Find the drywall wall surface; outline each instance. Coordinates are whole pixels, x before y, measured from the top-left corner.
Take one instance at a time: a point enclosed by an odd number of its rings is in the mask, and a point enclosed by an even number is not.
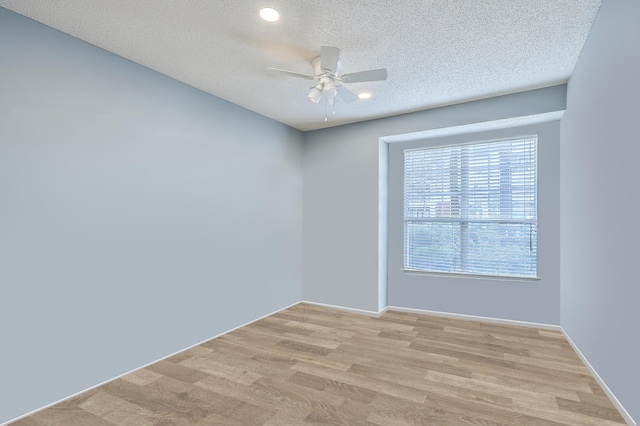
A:
[[[563,328],[636,422],[640,421],[640,367],[637,356],[640,352],[639,323],[640,280],[638,276],[638,246],[640,231],[636,218],[640,203],[639,196],[638,159],[640,155],[640,144],[638,134],[638,100],[640,96],[640,50],[637,45],[640,38],[640,2],[633,0],[608,0],[603,2],[568,86],[567,110],[561,122],[561,195],[562,203],[561,226],[561,324]]]
[[[329,128],[305,133],[303,157],[304,190],[303,211],[303,299],[311,301],[377,312],[385,304],[384,285],[391,286],[391,282],[378,275],[386,273],[386,269],[378,264],[385,258],[385,234],[380,229],[380,218],[387,202],[385,187],[378,182],[387,168],[385,152],[379,145],[384,137],[476,123],[561,111],[565,108],[566,85],[552,87],[497,97],[376,120]]]
[[[305,195],[303,201],[303,300],[378,312],[378,141],[367,136],[363,125],[351,125],[328,129],[321,133],[305,134],[306,141],[303,153],[303,162]]]
[[[435,311],[558,325],[560,320],[560,222],[559,175],[560,121],[546,123],[400,143],[390,143],[389,148],[389,245],[388,296],[390,305]],[[536,134],[538,138],[538,280],[516,280],[434,274],[429,275],[410,273],[403,270],[403,202],[404,150],[440,145],[494,140]]]
[[[0,7],[0,423],[9,420],[301,300],[302,133],[197,90],[35,22]]]

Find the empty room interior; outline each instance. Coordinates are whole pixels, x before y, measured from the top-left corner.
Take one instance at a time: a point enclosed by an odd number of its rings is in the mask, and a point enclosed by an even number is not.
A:
[[[640,333],[638,260],[638,188],[640,69],[640,2],[636,0],[489,1],[327,2],[132,2],[0,0],[0,423],[19,426],[72,425],[423,425],[436,424],[635,425],[640,416]],[[279,19],[258,14],[266,6],[279,11]]]

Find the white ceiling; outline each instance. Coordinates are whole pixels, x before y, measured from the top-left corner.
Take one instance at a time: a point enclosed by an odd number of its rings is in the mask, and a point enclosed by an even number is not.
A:
[[[571,74],[602,0],[412,0],[400,1],[378,0],[173,0],[0,0],[0,5],[231,102],[304,131],[414,111],[481,98],[564,83]],[[323,44],[340,47],[343,73],[385,67],[389,74],[388,81],[350,84],[348,88],[357,93],[366,90],[373,93],[372,99],[349,104],[338,102],[335,113],[325,122],[325,106],[311,103],[306,97],[311,81],[266,72],[269,66],[313,75],[310,63]],[[268,23],[259,19],[258,12],[265,5],[277,9],[282,17],[277,23]]]

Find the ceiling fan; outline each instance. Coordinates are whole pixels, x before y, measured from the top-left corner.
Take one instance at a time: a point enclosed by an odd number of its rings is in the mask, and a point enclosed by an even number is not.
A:
[[[314,70],[314,75],[303,74],[297,72],[270,67],[266,69],[296,77],[312,80],[318,80],[317,84],[311,88],[307,96],[313,103],[318,103],[323,95],[330,105],[334,105],[336,95],[345,102],[350,103],[355,101],[359,98],[355,94],[342,86],[342,84],[373,81],[387,80],[387,69],[381,69],[369,70],[339,75],[338,74],[341,65],[341,61],[339,57],[340,49],[336,47],[328,46],[321,46],[320,55],[312,60],[311,64]]]

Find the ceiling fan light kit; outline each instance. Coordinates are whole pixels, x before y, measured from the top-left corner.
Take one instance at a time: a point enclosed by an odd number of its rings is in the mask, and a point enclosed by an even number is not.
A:
[[[318,104],[323,94],[322,90],[322,86],[323,85],[319,84],[316,86],[311,88],[311,89],[307,97],[314,103]]]
[[[324,96],[328,104],[335,107],[335,98],[338,97],[346,103],[351,103],[359,99],[367,99],[371,97],[371,92],[366,92],[368,96],[361,94],[357,96],[352,92],[345,88],[342,84],[386,80],[388,75],[386,69],[377,69],[339,75],[339,71],[342,63],[339,57],[340,53],[340,49],[330,46],[321,46],[320,55],[314,58],[311,62],[314,71],[314,75],[309,75],[296,72],[269,67],[267,70],[277,72],[291,76],[311,80],[317,80],[318,82],[315,86],[311,87],[307,98],[317,105]]]

